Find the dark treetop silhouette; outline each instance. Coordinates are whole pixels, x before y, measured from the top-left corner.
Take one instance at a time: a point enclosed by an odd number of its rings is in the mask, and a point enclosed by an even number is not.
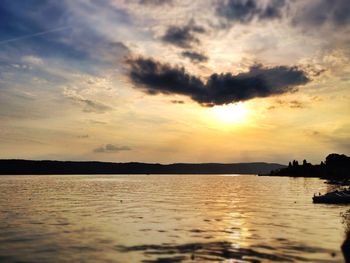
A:
[[[338,154],[332,153],[327,156],[325,161],[317,165],[313,165],[304,160],[301,165],[295,160],[289,163],[288,167],[272,171],[269,175],[276,176],[281,176],[304,177],[319,177],[332,180],[350,180],[350,157],[343,154]]]

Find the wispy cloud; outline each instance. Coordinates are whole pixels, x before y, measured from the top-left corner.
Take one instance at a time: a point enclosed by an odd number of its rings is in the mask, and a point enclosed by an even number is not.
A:
[[[31,34],[14,38],[9,39],[0,41],[0,45],[6,44],[17,41],[24,40],[30,38],[31,38],[48,34],[70,29],[72,27],[66,26],[65,27],[61,27],[54,29],[44,31]]]
[[[65,88],[63,94],[72,101],[81,105],[83,105],[83,111],[89,113],[104,113],[113,109],[109,106],[98,101],[85,98],[82,95],[78,94],[76,90]]]
[[[93,152],[98,153],[115,153],[123,151],[130,151],[131,149],[130,147],[126,146],[120,146],[112,144],[107,144],[93,150]]]
[[[139,0],[139,3],[143,5],[157,6],[161,6],[167,4],[172,4],[173,2],[173,0]]]

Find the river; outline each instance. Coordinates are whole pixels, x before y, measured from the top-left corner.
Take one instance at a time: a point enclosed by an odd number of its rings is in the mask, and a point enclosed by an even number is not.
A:
[[[319,262],[343,262],[340,246],[344,239],[348,222],[344,222],[344,215],[350,207],[337,205],[312,204],[313,193],[326,192],[330,186],[315,178],[264,177],[245,175],[69,175],[44,176],[0,176],[0,262],[215,262],[224,260],[230,262],[298,262],[302,261]]]

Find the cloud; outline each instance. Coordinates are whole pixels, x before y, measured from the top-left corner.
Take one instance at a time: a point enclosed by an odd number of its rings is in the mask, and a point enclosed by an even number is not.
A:
[[[108,42],[100,46],[98,51],[100,56],[103,56],[103,59],[106,61],[110,60],[111,61],[115,60],[116,59],[120,60],[122,58],[130,54],[131,51],[130,50],[128,46],[124,43],[120,41],[115,41],[117,42]]]
[[[185,102],[181,100],[171,100],[171,103],[174,104],[184,104]]]
[[[22,57],[28,54],[33,57],[40,57],[46,63],[57,59],[63,67],[69,67],[89,74],[99,72],[111,67],[118,67],[118,62],[129,49],[119,41],[126,39],[132,34],[134,18],[123,8],[109,0],[93,1],[78,0],[74,1],[45,1],[29,0],[22,3],[9,0],[2,0],[0,6],[0,15],[2,19],[0,25],[0,44],[3,51],[1,55],[6,54],[10,60],[17,61]]]
[[[129,47],[122,42],[118,41],[116,42],[109,43],[111,44],[109,45],[122,53],[129,53],[130,51]]]
[[[204,106],[210,106],[227,104],[252,99],[258,97],[266,97],[296,91],[298,86],[309,82],[305,72],[295,67],[280,66],[269,68],[258,65],[252,66],[248,72],[242,73],[235,75],[230,73],[220,74],[214,73],[204,82],[198,76],[194,76],[186,72],[184,68],[161,63],[152,59],[138,57],[127,61],[129,68],[129,78],[134,83],[136,88],[139,88],[149,94],[155,95],[160,93],[165,94],[178,94],[187,96]]]
[[[34,65],[39,66],[43,65],[44,63],[42,59],[38,57],[29,55],[30,56],[23,56],[22,59],[23,62]]]
[[[301,102],[296,100],[292,100],[291,102],[290,100],[290,104],[289,107],[293,109],[298,109],[305,108],[305,105]]]
[[[303,102],[296,100],[287,101],[279,99],[277,100],[276,100],[274,105],[272,105],[267,108],[269,110],[273,110],[277,108],[283,107],[287,107],[293,109],[301,109],[306,108],[305,102],[304,104]]]
[[[216,14],[219,18],[221,23],[220,26],[225,27],[231,26],[236,23],[247,24],[254,22],[261,22],[279,19],[282,24],[286,23],[288,26],[298,28],[303,30],[307,30],[310,35],[314,35],[318,34],[323,41],[334,43],[339,47],[341,40],[345,41],[345,45],[349,46],[348,38],[346,38],[350,23],[350,6],[348,0],[337,0],[333,1],[325,0],[299,1],[287,0],[225,0],[221,1],[217,1],[216,10]],[[332,34],[332,38],[327,39],[323,36],[328,33]],[[339,33],[343,29],[347,30]]]
[[[126,146],[118,146],[111,144],[107,144],[93,150],[93,152],[98,153],[114,153],[122,151],[130,151],[131,149],[130,147]]]
[[[31,0],[20,3],[15,1],[6,0],[1,1],[0,12],[0,17],[2,17],[2,22],[0,26],[0,43],[2,48],[8,52],[13,52],[15,57],[19,54],[24,54],[29,53],[33,56],[39,56],[45,58],[55,56],[63,57],[71,60],[75,58],[81,59],[88,57],[85,53],[77,49],[77,45],[72,44],[67,36],[72,34],[73,30],[67,22],[66,24],[68,13],[63,1],[35,1]],[[11,50],[17,50],[14,52]]]
[[[76,90],[72,89],[64,88],[63,95],[65,96],[75,103],[83,105],[83,111],[89,113],[104,113],[111,110],[113,109],[111,107],[100,102],[85,98],[82,95],[78,94]]]
[[[89,135],[88,134],[85,134],[76,136],[78,138],[82,139],[89,138]]]
[[[80,99],[82,100],[78,100],[86,105],[85,106],[83,110],[85,112],[92,113],[90,112],[97,113],[104,113],[111,110],[112,108],[104,104],[94,101],[87,99]]]
[[[139,3],[140,4],[146,5],[157,6],[161,5],[170,4],[174,1],[172,0],[140,0]]]
[[[195,51],[183,51],[181,54],[182,56],[190,59],[193,63],[197,63],[204,62],[208,61],[208,57],[206,55],[199,53]]]
[[[206,32],[204,28],[200,26],[195,25],[192,21],[187,25],[182,27],[176,26],[170,26],[167,30],[162,38],[162,41],[183,48],[190,48],[195,44],[199,45],[200,44],[200,40],[194,35],[198,34],[202,34]]]
[[[287,5],[285,0],[269,0],[263,5],[264,1],[250,0],[227,0],[225,1],[220,1],[216,9],[216,12],[218,16],[223,18],[229,22],[249,23],[255,19],[258,20],[270,20],[282,17],[283,8]]]
[[[348,26],[350,22],[350,5],[348,0],[337,0],[333,1],[321,0],[315,1],[306,1],[306,4],[298,8],[296,13],[293,18],[293,23],[299,25],[308,27],[319,27],[325,24],[330,24],[339,27]]]

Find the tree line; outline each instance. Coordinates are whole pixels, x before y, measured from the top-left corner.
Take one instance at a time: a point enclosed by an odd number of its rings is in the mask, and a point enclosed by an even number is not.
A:
[[[314,165],[304,160],[301,165],[297,160],[290,161],[288,167],[272,171],[269,175],[278,176],[306,177],[320,177],[324,178],[337,180],[338,179],[350,179],[350,157],[343,154],[332,153],[327,156],[326,159],[319,164]]]

